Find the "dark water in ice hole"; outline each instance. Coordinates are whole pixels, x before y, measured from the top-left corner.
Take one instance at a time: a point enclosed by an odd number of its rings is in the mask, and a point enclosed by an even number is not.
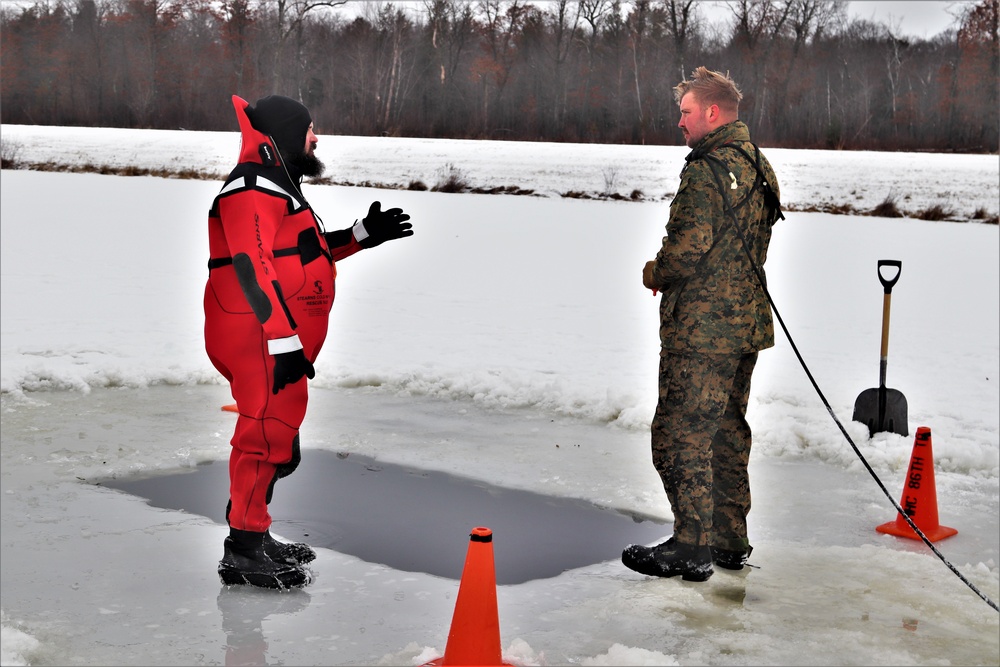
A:
[[[493,548],[497,583],[503,585],[556,576],[564,571],[620,557],[621,550],[629,543],[652,543],[670,534],[671,526],[651,519],[602,508],[584,500],[560,498],[497,486],[452,474],[379,462],[367,456],[338,454],[321,450],[303,451],[303,462],[293,475],[277,482],[270,508],[273,521],[271,532],[291,541],[302,541],[404,571],[419,572],[460,580],[472,528],[484,525],[494,532]],[[148,499],[152,506],[196,513],[225,525],[225,509],[228,499],[228,462],[200,465],[196,470],[152,478],[105,480],[102,485]]]

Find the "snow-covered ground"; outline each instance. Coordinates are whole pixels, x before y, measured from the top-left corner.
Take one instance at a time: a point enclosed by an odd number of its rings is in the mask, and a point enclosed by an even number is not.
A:
[[[674,194],[688,148],[681,146],[648,146],[477,141],[376,137],[320,136],[319,152],[327,165],[326,175],[333,183],[401,187],[420,182],[430,188],[455,174],[474,188],[508,187],[532,191],[539,196],[556,197],[578,192],[588,196],[615,195],[628,198],[637,190],[644,201],[668,200]],[[914,215],[937,204],[958,220],[968,220],[981,208],[994,217],[1000,212],[999,156],[979,155],[768,149],[767,154],[781,180],[782,201],[787,208],[824,211],[843,206],[865,214],[889,198],[902,211]],[[4,125],[3,140],[22,162],[32,163],[176,171],[191,170],[223,177],[230,172],[240,137],[236,132],[201,132]]]
[[[0,176],[0,388],[2,392],[2,663],[9,664],[420,664],[443,655],[458,585],[453,579],[400,570],[321,548],[311,587],[286,596],[223,588],[214,573],[226,528],[203,516],[149,507],[142,499],[99,486],[103,479],[177,471],[227,459],[232,416],[218,408],[231,400],[202,351],[201,299],[207,255],[205,216],[218,181],[4,170]],[[542,196],[477,195],[313,185],[305,193],[331,229],[349,226],[374,199],[409,211],[417,234],[340,262],[337,302],[302,435],[304,448],[323,449],[421,469],[440,470],[505,487],[586,500],[618,510],[671,519],[648,455],[648,426],[656,396],[657,300],[640,286],[641,267],[658,249],[684,148],[441,141],[321,136],[319,152],[335,182],[432,185],[455,170],[477,187],[517,186]],[[753,428],[751,540],[757,569],[718,573],[704,584],[651,580],[624,569],[615,559],[497,590],[504,657],[519,664],[996,664],[1000,662],[999,615],[921,543],[874,532],[896,514],[818,399],[782,333],[775,348],[761,354],[748,413]],[[891,495],[898,501],[918,425],[931,427],[940,519],[960,532],[935,546],[984,595],[997,602],[1000,553],[1000,246],[996,225],[791,212],[776,228],[766,269],[775,303],[825,396]],[[870,209],[891,194],[905,211],[940,203],[967,219],[977,208],[998,212],[1000,168],[998,157],[770,150],[786,204],[797,209],[824,204]],[[237,151],[237,134],[2,126],[0,138],[25,161],[227,172]],[[893,292],[887,383],[907,397],[911,435],[869,434],[849,417],[859,392],[877,385],[882,295],[875,268],[879,259],[902,259],[902,274]],[[568,191],[629,193],[642,191],[639,203],[560,198]]]

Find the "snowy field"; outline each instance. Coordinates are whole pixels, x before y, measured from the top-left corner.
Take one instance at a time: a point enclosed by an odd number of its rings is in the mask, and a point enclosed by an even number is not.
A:
[[[218,408],[232,400],[203,352],[201,302],[208,254],[205,216],[219,181],[4,170],[0,176],[0,384],[2,407],[2,664],[422,664],[444,654],[457,586],[453,579],[399,570],[320,548],[311,587],[286,595],[223,588],[214,572],[227,528],[197,514],[152,508],[140,498],[101,487],[101,480],[188,470],[227,459],[233,418]],[[672,519],[648,456],[648,427],[656,397],[657,299],[641,286],[641,267],[658,249],[685,148],[320,137],[319,152],[334,182],[433,185],[449,172],[459,171],[473,186],[530,188],[540,196],[457,194],[308,184],[304,192],[330,229],[347,227],[376,199],[411,213],[416,234],[338,263],[338,295],[302,434],[303,448],[328,450],[560,497],[581,498],[611,509]],[[497,589],[504,659],[522,665],[897,665],[1000,664],[999,615],[921,543],[876,533],[896,512],[827,413],[780,330],[775,348],[761,353],[748,416],[756,436],[751,461],[753,570],[719,571],[705,584],[650,579],[628,571],[616,559]],[[891,194],[907,212],[938,204],[955,210],[958,223],[792,212],[775,229],[766,269],[777,308],[831,406],[894,500],[899,500],[917,426],[931,427],[940,520],[960,533],[935,545],[969,582],[995,603],[1000,592],[1000,252],[997,226],[967,221],[979,207],[996,215],[1000,200],[998,156],[768,150],[789,208],[827,205],[871,209]],[[0,136],[25,161],[227,172],[238,150],[238,134],[2,126]],[[875,434],[849,419],[859,392],[877,386],[882,299],[877,260],[900,259],[904,267],[893,293],[887,384],[907,396],[911,436]],[[642,191],[638,202],[568,199],[564,192],[628,194]],[[455,548],[464,555],[470,525],[456,536]]]
[[[669,200],[675,191],[688,149],[683,146],[642,146],[478,141],[325,136],[320,127],[320,154],[327,165],[326,176],[335,184],[365,184],[405,188],[416,181],[431,188],[451,174],[462,176],[473,188],[507,187],[533,191],[537,196],[556,197],[572,193],[629,197],[637,190],[645,201]],[[997,155],[972,155],[771,149],[766,152],[781,180],[782,200],[786,208],[827,211],[834,207],[849,207],[864,214],[891,197],[902,212],[914,214],[938,204],[956,220],[969,220],[980,207],[994,217],[1000,212],[999,164]],[[3,129],[3,139],[22,162],[66,165],[177,171],[191,170],[224,178],[229,173],[240,139],[236,132],[200,132],[7,125]]]

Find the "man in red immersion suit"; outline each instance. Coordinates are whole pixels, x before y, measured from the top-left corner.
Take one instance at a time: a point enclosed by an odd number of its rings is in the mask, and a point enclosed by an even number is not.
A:
[[[210,270],[204,298],[206,350],[213,364],[228,381],[239,412],[230,459],[230,501],[226,511],[230,529],[218,570],[222,582],[280,589],[305,586],[312,580],[304,565],[316,557],[312,549],[303,543],[281,544],[270,535],[268,506],[277,480],[291,474],[300,463],[299,428],[305,416],[308,394],[307,379],[315,376],[313,365],[326,337],[329,313],[335,296],[336,262],[362,249],[414,234],[406,214],[396,207],[382,212],[380,202],[373,202],[365,219],[344,230],[327,232],[299,189],[303,176],[320,176],[324,167],[314,154],[318,142],[307,107],[289,98],[271,94],[252,106],[238,97],[232,97],[243,140],[239,161],[212,204],[209,219]]]

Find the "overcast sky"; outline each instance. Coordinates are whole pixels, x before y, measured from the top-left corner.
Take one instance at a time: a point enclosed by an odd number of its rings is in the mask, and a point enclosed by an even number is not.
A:
[[[849,4],[849,12],[851,16],[895,25],[898,20],[903,34],[924,38],[929,38],[950,27],[961,10],[963,5],[976,3],[967,1],[957,1],[921,0],[904,2],[896,0],[852,0]]]

